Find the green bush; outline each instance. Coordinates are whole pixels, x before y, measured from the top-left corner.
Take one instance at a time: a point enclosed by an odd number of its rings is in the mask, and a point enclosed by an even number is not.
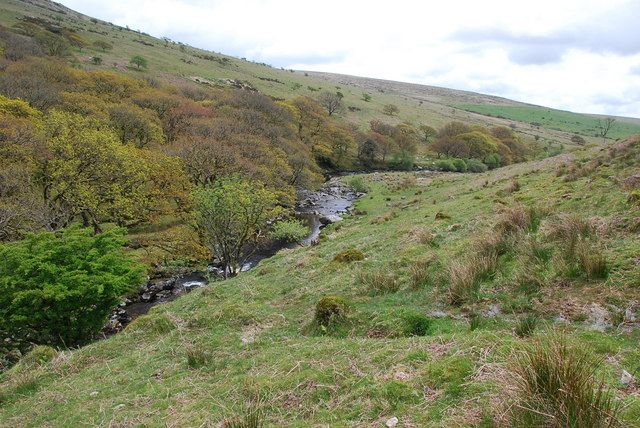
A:
[[[452,163],[455,169],[455,171],[460,172],[466,172],[468,168],[466,163],[463,159],[459,159],[457,158],[452,160]]]
[[[481,161],[476,159],[467,159],[466,162],[467,168],[469,172],[478,173],[486,172],[488,169],[487,165]]]
[[[369,189],[364,180],[361,176],[355,176],[350,178],[347,182],[348,185],[353,188],[356,192],[365,193],[369,191]]]
[[[363,252],[359,250],[355,249],[349,249],[339,253],[335,255],[333,260],[338,262],[347,263],[364,260],[365,257]]]
[[[320,327],[328,327],[335,323],[339,323],[345,319],[350,306],[346,299],[340,296],[325,296],[317,302],[315,310],[315,320]]]
[[[309,233],[309,229],[303,220],[291,219],[293,220],[282,220],[275,223],[272,228],[270,235],[271,239],[281,242],[286,243],[298,242],[305,238]]]
[[[405,335],[410,336],[424,336],[429,334],[432,330],[432,320],[428,317],[424,315],[417,313],[409,313],[404,316],[404,331]]]
[[[490,169],[494,169],[500,167],[502,164],[502,159],[500,155],[496,153],[494,153],[489,155],[484,158],[483,163]]]
[[[401,153],[395,154],[389,162],[389,168],[397,170],[408,171],[413,169],[415,159],[414,158],[413,154],[407,151],[402,151]]]
[[[444,160],[439,160],[435,162],[435,165],[438,170],[448,172],[452,172],[456,171],[456,167],[455,166],[451,160],[443,159]]]
[[[143,279],[143,270],[124,249],[124,229],[117,229],[94,236],[89,229],[70,228],[58,233],[45,232],[31,235],[26,240],[0,245],[0,330],[17,336],[29,335],[31,341],[41,344],[75,346],[90,340],[102,327],[112,309],[120,302],[120,298],[140,284]]]

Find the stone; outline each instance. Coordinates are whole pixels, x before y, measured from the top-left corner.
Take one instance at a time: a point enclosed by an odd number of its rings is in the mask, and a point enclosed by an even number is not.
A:
[[[385,424],[387,426],[385,427],[391,428],[396,427],[399,421],[397,417],[394,416],[387,420]]]
[[[92,391],[89,395],[92,397],[96,397],[98,395],[98,391]]]
[[[501,311],[498,305],[494,304],[491,304],[485,315],[488,317],[495,317],[501,314]]]
[[[620,379],[620,383],[625,387],[628,387],[635,383],[635,379],[633,375],[623,369],[621,375]]]

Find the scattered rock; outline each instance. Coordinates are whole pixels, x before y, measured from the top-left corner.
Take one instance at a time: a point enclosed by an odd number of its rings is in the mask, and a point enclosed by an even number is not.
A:
[[[610,317],[609,311],[598,303],[592,303],[588,310],[588,317],[587,322],[590,326],[591,329],[598,331],[603,332],[612,326],[611,322],[609,321]]]
[[[402,371],[398,371],[397,373],[396,371],[394,378],[397,380],[408,380],[410,377],[407,373]]]
[[[459,224],[453,224],[449,226],[446,229],[447,232],[452,232],[457,230],[461,228],[461,225]]]
[[[398,418],[394,416],[387,420],[385,424],[387,426],[385,427],[391,428],[396,427],[399,421],[399,419]]]
[[[92,397],[96,397],[98,395],[98,391],[92,391],[89,395]]]
[[[489,318],[495,317],[501,314],[501,311],[498,305],[496,304],[492,304],[489,308],[485,314],[486,317],[491,317]]]
[[[635,383],[635,379],[633,375],[623,369],[621,375],[620,379],[620,383],[625,387],[629,387]]]
[[[448,316],[448,314],[443,311],[439,310],[435,310],[430,312],[427,315],[433,318],[444,318]]]

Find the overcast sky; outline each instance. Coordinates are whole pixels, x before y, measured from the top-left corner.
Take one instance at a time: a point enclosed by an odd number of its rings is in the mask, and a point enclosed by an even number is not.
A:
[[[294,0],[60,0],[66,6],[94,17],[199,47],[280,67],[334,72],[470,90],[573,111],[640,117],[640,0],[541,0],[524,2],[511,0],[380,1],[328,0],[310,2]]]

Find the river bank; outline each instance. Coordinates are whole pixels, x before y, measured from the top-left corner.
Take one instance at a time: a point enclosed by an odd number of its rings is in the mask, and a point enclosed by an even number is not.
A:
[[[315,191],[303,190],[299,192],[295,215],[306,222],[309,228],[309,234],[298,243],[289,244],[269,243],[260,247],[245,261],[242,270],[244,272],[254,268],[263,260],[274,255],[283,248],[312,245],[319,237],[322,228],[329,224],[342,220],[342,216],[349,212],[355,200],[364,195],[354,191],[351,187],[341,181],[339,177],[332,177],[321,188]],[[153,278],[139,287],[137,292],[123,301],[112,313],[107,324],[100,334],[104,337],[112,335],[122,330],[132,321],[139,316],[145,314],[154,306],[171,301],[197,288],[207,285],[210,281],[223,279],[222,270],[214,264],[210,264],[205,270],[196,271],[185,269],[179,270],[169,277],[161,277]]]

